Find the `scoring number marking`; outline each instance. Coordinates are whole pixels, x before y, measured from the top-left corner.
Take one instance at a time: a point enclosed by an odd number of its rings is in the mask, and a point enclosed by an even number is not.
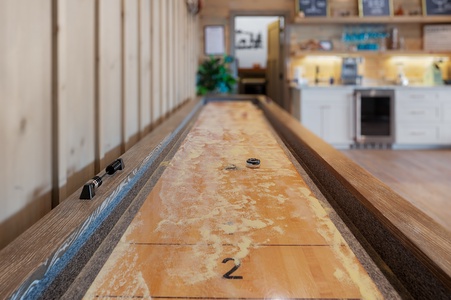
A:
[[[239,261],[238,261],[233,258],[225,258],[222,262],[222,263],[226,263],[231,260],[233,260],[235,264],[230,270],[223,275],[223,278],[228,279],[243,279],[243,277],[241,276],[231,276],[240,266],[241,265]]]

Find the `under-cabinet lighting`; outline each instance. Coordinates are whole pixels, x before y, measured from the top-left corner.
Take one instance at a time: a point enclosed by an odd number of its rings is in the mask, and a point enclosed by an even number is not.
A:
[[[426,64],[430,64],[439,61],[448,61],[450,57],[442,56],[432,56],[422,57],[402,56],[393,56],[389,59],[394,63],[405,63]]]
[[[342,58],[343,57],[335,56],[318,56],[314,55],[316,56],[306,56],[304,59],[305,61],[310,62],[322,63],[327,62],[341,62]]]

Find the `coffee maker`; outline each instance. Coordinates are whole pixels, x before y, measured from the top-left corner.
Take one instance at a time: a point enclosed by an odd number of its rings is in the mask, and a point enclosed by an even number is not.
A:
[[[342,59],[341,77],[341,81],[343,85],[361,85],[362,80],[362,76],[360,75],[359,74],[358,65],[362,62],[361,58],[350,57],[346,57]]]

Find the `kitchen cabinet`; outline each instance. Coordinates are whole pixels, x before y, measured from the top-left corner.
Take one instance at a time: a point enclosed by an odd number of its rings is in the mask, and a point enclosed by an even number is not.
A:
[[[425,148],[451,146],[451,88],[446,86],[440,87],[398,87],[392,87],[395,91],[395,142],[392,148]],[[307,128],[320,137],[337,148],[348,148],[354,144],[354,118],[353,95],[354,87],[350,86],[320,87],[298,87],[293,86],[291,90],[292,115],[297,119]]]
[[[353,120],[352,97],[353,89],[345,87],[308,87],[310,88],[292,89],[292,108],[293,116],[297,118],[303,125],[329,143],[338,148],[348,148],[353,142]]]
[[[396,144],[399,146],[406,146],[423,145],[432,146],[451,145],[451,96],[450,98],[451,90],[446,87],[438,87],[434,88],[400,88],[395,91],[395,104]]]

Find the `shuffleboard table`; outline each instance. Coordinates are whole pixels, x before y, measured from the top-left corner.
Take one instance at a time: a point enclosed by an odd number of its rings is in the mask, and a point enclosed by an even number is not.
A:
[[[21,269],[10,262],[0,274],[0,282],[5,288],[0,295],[13,299],[63,298],[70,299],[369,299],[451,299],[451,234],[397,195],[386,186],[304,128],[266,96],[210,97],[189,103],[157,130],[122,156],[126,166],[99,187],[92,199],[78,199],[79,191],[15,242],[0,252],[0,260],[16,258]],[[62,219],[74,209],[79,213],[57,235],[55,242],[33,252],[29,242],[33,237],[48,238]],[[14,247],[24,250],[21,255],[13,254]]]

